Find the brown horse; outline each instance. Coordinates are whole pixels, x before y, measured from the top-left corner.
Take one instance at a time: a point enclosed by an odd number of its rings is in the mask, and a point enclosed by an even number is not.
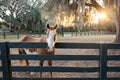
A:
[[[56,25],[52,27],[49,26],[49,24],[47,24],[47,34],[40,37],[41,38],[36,38],[33,36],[27,35],[23,37],[18,41],[21,42],[47,42],[48,46],[49,47],[44,49],[40,48],[20,48],[19,50],[19,54],[29,54],[33,53],[42,54],[54,54],[55,52],[55,48],[54,47],[56,40],[57,34],[56,33],[57,25]],[[52,61],[50,60],[48,60],[48,65],[51,66],[52,66]],[[45,61],[41,60],[40,61],[39,65],[42,66],[43,66],[43,62]],[[27,59],[26,62],[27,66],[29,66],[29,62]],[[40,74],[40,77],[42,77],[42,71]],[[20,63],[22,64],[23,61],[21,59]],[[50,72],[51,78],[52,76],[52,72]]]

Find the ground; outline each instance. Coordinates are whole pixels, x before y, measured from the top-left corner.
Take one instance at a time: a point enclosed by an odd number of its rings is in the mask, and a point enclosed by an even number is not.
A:
[[[105,36],[101,35],[103,36],[87,36],[71,37],[58,37],[58,42],[73,42],[77,43],[75,42],[84,43],[112,43],[114,41],[115,37],[114,35],[110,36],[111,35],[103,35]],[[72,67],[70,66],[75,67],[90,67],[95,66],[96,68],[99,64],[99,62],[97,61],[53,61],[53,66],[63,66]],[[94,50],[88,49],[63,49],[65,50],[61,49],[56,49],[56,50],[55,54],[58,55],[62,55],[60,54],[67,55],[90,55],[99,54],[99,51],[95,49]],[[53,72],[53,77],[56,78],[72,78],[70,77],[75,78],[75,77],[79,78],[90,78],[94,77],[94,78],[98,77],[98,73],[84,73],[86,72],[80,73],[61,73],[55,72],[54,74]],[[14,72],[13,75],[15,77],[27,77],[34,78],[38,77],[39,74],[38,73],[34,73],[30,75],[30,74],[24,72],[22,73]],[[113,61],[109,61],[108,64],[110,66],[120,66],[120,62],[119,61],[115,62]],[[108,73],[108,75],[107,73],[108,77],[120,77],[120,73]],[[110,55],[114,54],[119,55],[120,50],[119,52],[119,50],[110,50],[108,51]],[[30,65],[40,66],[38,64],[38,61],[30,61],[31,64]],[[11,54],[13,53],[18,54],[18,50],[16,49],[11,49]],[[12,61],[12,65],[17,66],[15,65],[19,65],[19,61]],[[43,73],[43,77],[46,78],[50,77],[49,73]],[[47,63],[46,60],[44,66],[47,66]]]

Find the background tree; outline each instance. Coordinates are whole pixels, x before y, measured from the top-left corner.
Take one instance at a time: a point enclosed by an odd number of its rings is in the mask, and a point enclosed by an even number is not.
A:
[[[34,32],[38,31],[42,28],[44,29],[44,27],[39,27],[40,26],[41,26],[44,21],[46,21],[52,25],[53,24],[58,24],[61,26],[71,27],[73,26],[77,29],[73,29],[79,31],[82,29],[83,30],[93,30],[97,28],[93,27],[95,28],[90,28],[91,24],[91,22],[89,22],[94,20],[91,17],[91,11],[93,8],[97,10],[100,13],[106,13],[109,18],[113,19],[116,26],[116,37],[115,42],[119,42],[120,40],[120,17],[120,1],[118,0],[103,0],[105,5],[104,7],[100,5],[97,1],[98,0],[44,0],[46,1],[40,0],[1,0],[0,5],[1,6],[0,9],[2,13],[1,16],[6,22],[9,27],[13,27],[15,28],[11,28],[15,30],[20,29],[26,30]],[[101,27],[98,28],[103,28],[100,30],[104,30],[108,29],[106,26],[106,29],[101,25],[97,25]],[[103,22],[102,23],[103,25]],[[87,26],[89,27],[86,27]]]
[[[79,28],[83,28],[81,27],[87,24],[87,26],[90,19],[89,16],[90,16],[90,12],[91,8],[95,8],[100,14],[103,13],[107,14],[107,17],[111,18],[111,20],[113,20],[115,24],[116,28],[116,37],[115,42],[120,42],[120,22],[119,18],[120,12],[119,13],[120,9],[120,1],[118,0],[103,0],[104,2],[105,7],[104,5],[104,7],[100,5],[97,1],[98,0],[51,0],[53,1],[48,0],[48,2],[44,5],[49,6],[50,9],[47,9],[51,11],[50,12],[56,19],[55,21],[52,21],[53,16],[52,17],[50,21],[49,19],[51,18],[47,16],[47,18],[49,21],[57,23],[61,25],[68,26],[76,26],[78,29],[76,30],[80,30],[79,29]],[[104,29],[105,27],[99,25],[102,30],[102,28]],[[48,14],[49,12],[49,11],[47,12]],[[54,13],[51,12],[53,11]],[[105,28],[108,29],[107,27]],[[107,26],[109,25],[105,25]],[[53,7],[50,7],[51,6]]]
[[[34,32],[38,31],[37,32],[40,30],[40,26],[42,27],[41,12],[40,8],[41,9],[42,2],[39,0],[30,0],[32,1],[28,0],[10,0],[8,1],[1,1],[1,5],[2,4],[0,8],[1,8],[2,11],[2,15],[1,13],[0,17],[6,21],[4,24],[12,29],[12,31],[15,31],[13,32],[20,30],[18,31],[22,30],[26,30]],[[35,2],[32,2],[33,1]]]
[[[96,0],[91,0],[91,3],[86,3],[87,6],[90,6],[96,8],[99,12],[103,12],[107,14],[109,18],[112,18],[113,19],[116,26],[116,37],[115,42],[120,42],[120,1],[118,0],[103,0],[105,4],[105,8],[104,8],[97,3]]]

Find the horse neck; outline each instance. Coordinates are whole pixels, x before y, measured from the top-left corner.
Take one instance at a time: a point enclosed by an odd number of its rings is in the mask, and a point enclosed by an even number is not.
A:
[[[43,35],[40,37],[40,41],[43,42],[47,42],[46,39],[47,39],[47,35]]]

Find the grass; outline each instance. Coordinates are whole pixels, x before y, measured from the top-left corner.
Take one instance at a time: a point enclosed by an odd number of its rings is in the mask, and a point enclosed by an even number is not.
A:
[[[115,35],[98,35],[92,36],[94,35],[90,36],[92,35],[87,36],[89,35],[85,36],[71,36],[67,35],[69,36],[66,35],[65,37],[63,37],[60,35],[58,35],[58,41],[62,42],[60,41],[65,42],[71,42],[69,41],[74,42],[89,42],[87,43],[91,42],[95,42],[93,43],[100,42],[111,42],[115,39]],[[12,42],[20,40],[19,39],[20,38],[24,35],[20,35],[19,38],[16,36],[18,35],[6,35],[5,40],[3,35],[0,35],[0,42],[4,41],[8,41]],[[39,37],[39,35],[34,35],[35,37]]]

